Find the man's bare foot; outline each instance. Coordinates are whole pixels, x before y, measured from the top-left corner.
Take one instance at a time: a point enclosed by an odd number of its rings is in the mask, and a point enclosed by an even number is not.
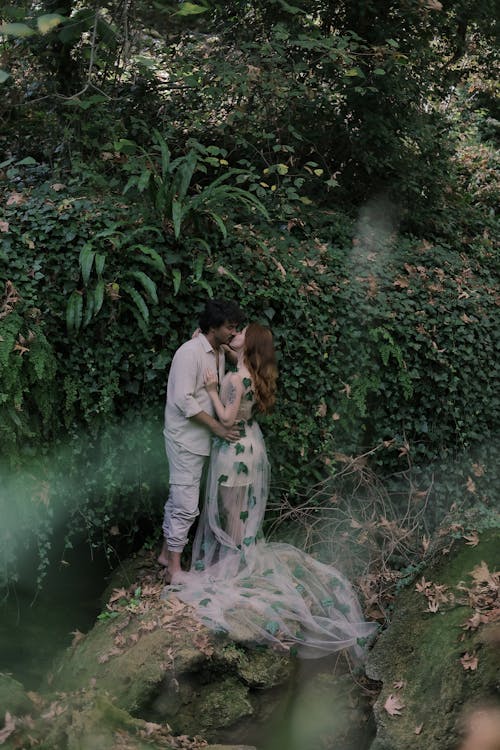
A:
[[[168,549],[166,541],[164,541],[162,547],[161,551],[157,559],[158,563],[162,565],[166,568],[168,568],[169,564],[168,555]]]

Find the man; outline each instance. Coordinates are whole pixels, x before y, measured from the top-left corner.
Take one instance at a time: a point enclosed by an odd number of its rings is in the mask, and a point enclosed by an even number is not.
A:
[[[171,583],[181,578],[181,554],[187,542],[188,533],[198,513],[199,495],[202,473],[210,452],[211,435],[215,435],[224,439],[237,440],[240,435],[235,428],[226,428],[215,419],[212,402],[204,385],[204,372],[209,369],[216,373],[220,384],[225,370],[225,355],[224,348],[231,340],[244,320],[243,314],[235,302],[214,299],[208,301],[199,319],[200,334],[183,344],[176,352],[173,358],[168,378],[164,433],[166,450],[169,466],[169,495],[165,505],[163,527],[164,541],[158,562],[166,567]]]

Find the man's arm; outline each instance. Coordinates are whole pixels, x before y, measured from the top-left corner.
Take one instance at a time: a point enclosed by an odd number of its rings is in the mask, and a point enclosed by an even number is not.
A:
[[[191,416],[190,419],[209,428],[213,434],[223,439],[233,442],[237,441],[240,437],[240,431],[238,427],[234,425],[230,427],[225,427],[219,422],[204,411],[201,411],[196,414]]]

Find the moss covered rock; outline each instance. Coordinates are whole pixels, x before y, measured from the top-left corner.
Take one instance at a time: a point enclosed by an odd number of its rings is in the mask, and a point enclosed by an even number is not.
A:
[[[265,718],[267,712],[261,709],[262,699],[271,710],[287,698],[287,685],[295,667],[287,652],[278,653],[270,649],[257,649],[234,643],[222,634],[216,634],[206,629],[193,614],[192,609],[172,596],[166,602],[160,598],[161,584],[152,585],[143,579],[140,585],[135,581],[127,588],[123,587],[110,592],[110,602],[100,619],[88,634],[78,636],[73,646],[64,653],[53,673],[51,690],[66,693],[87,688],[112,697],[117,707],[147,721],[169,724],[175,732],[191,735],[200,734],[210,739],[220,739],[220,732],[255,714],[257,721]],[[285,686],[281,693],[273,689],[280,684]]]
[[[2,720],[6,713],[12,714],[17,716],[29,714],[33,707],[32,701],[20,683],[7,674],[0,673],[0,717]]]
[[[377,735],[370,750],[402,750],[408,747],[425,750],[451,750],[456,744],[462,715],[467,706],[500,697],[500,650],[498,642],[498,623],[481,623],[473,618],[474,612],[480,612],[488,596],[479,597],[479,592],[487,590],[486,571],[498,571],[500,566],[500,529],[484,534],[477,546],[462,546],[454,554],[444,558],[433,568],[426,570],[413,587],[404,591],[395,601],[392,624],[379,638],[368,659],[367,672],[369,677],[382,683],[382,690],[374,708],[377,725]],[[494,580],[491,578],[490,599],[494,600]],[[485,609],[483,620],[490,617]]]

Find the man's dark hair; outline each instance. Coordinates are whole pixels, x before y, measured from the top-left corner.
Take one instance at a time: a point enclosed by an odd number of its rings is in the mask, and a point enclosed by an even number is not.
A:
[[[204,334],[208,333],[210,327],[218,327],[222,325],[226,322],[236,325],[237,327],[241,326],[245,319],[245,315],[241,310],[236,302],[218,299],[209,299],[206,304],[204,309],[199,318],[199,327]]]

